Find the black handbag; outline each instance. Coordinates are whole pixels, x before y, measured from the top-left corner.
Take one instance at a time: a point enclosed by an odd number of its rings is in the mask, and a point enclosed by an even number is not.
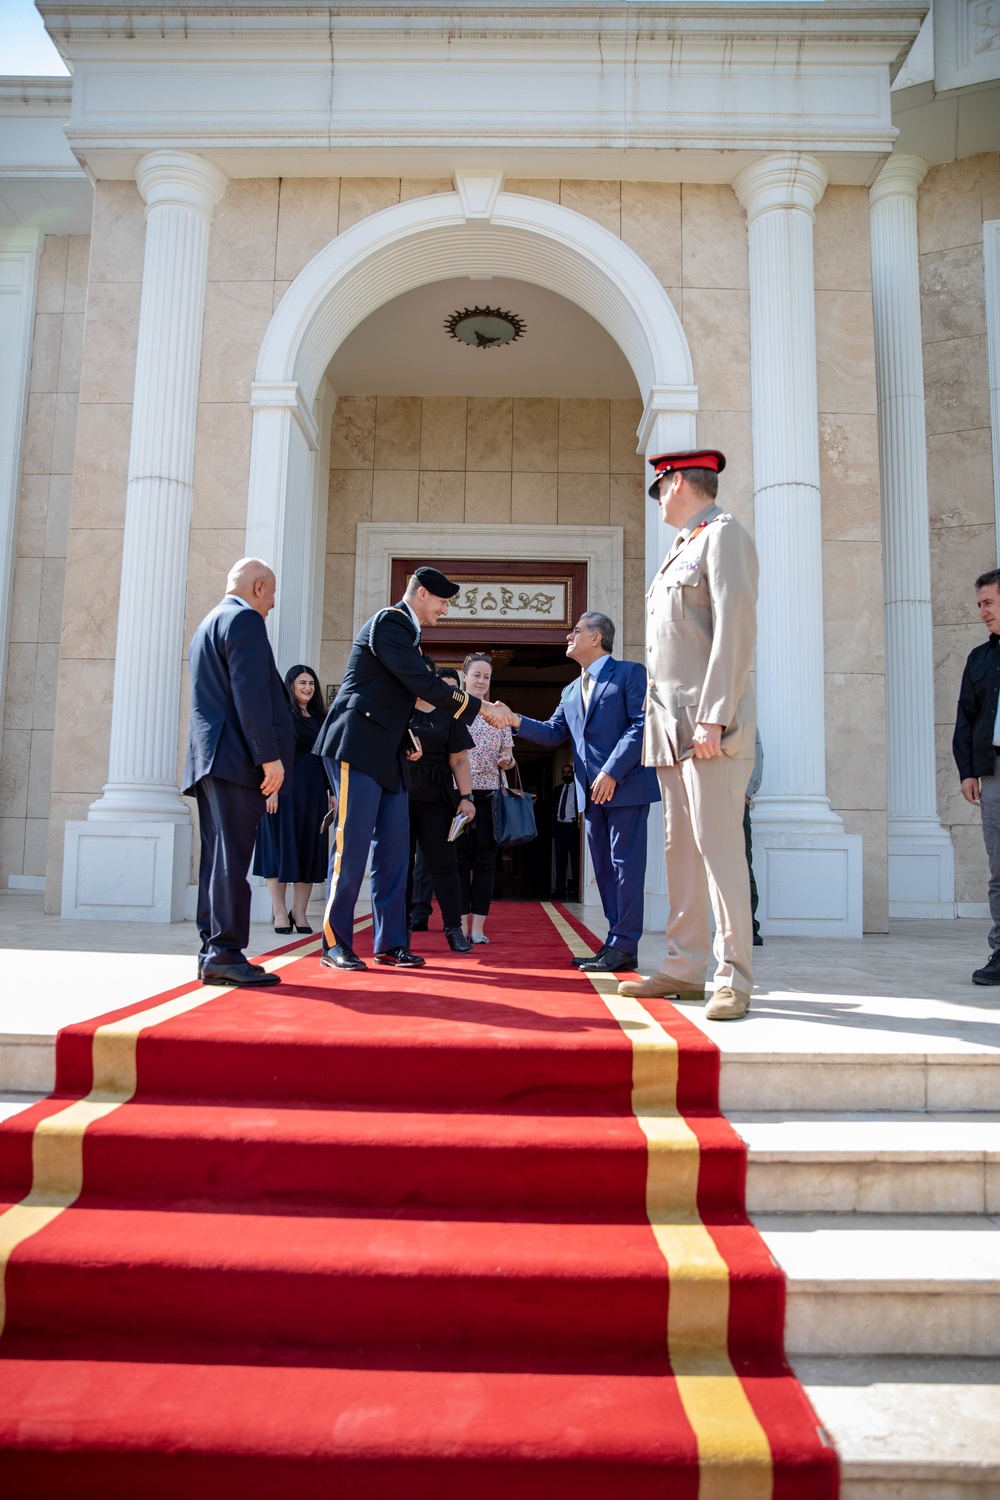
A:
[[[524,792],[518,767],[514,761],[511,768],[516,774],[516,787],[509,787],[505,773],[501,772],[501,785],[492,795],[493,830],[496,844],[501,847],[511,847],[531,841],[538,836],[532,797]]]

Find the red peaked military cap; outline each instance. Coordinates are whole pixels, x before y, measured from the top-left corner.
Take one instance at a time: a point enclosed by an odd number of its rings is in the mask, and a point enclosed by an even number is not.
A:
[[[707,469],[719,473],[725,468],[726,462],[725,456],[719,450],[690,450],[688,451],[662,454],[650,458],[649,462],[653,465],[654,477],[648,491],[650,498],[658,499],[659,493],[659,481],[662,476],[671,474],[676,471],[691,468]]]

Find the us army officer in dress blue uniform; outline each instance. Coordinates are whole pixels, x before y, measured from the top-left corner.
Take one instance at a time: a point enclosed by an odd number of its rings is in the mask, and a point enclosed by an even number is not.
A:
[[[637,969],[637,949],[643,926],[648,806],[660,799],[656,774],[641,764],[647,679],[643,665],[612,658],[615,624],[604,614],[585,612],[567,637],[567,656],[583,669],[579,678],[564,689],[556,712],[546,723],[515,714],[513,727],[521,740],[551,748],[572,741],[578,802],[585,809],[585,828],[596,879],[608,925],[608,935],[597,955],[574,963],[587,971],[618,972]]]
[[[434,625],[447,613],[448,603],[459,587],[433,567],[419,567],[410,579],[403,599],[368,619],[353,644],[343,682],[320,732],[313,752],[323,757],[338,800],[338,820],[331,850],[328,897],[323,924],[324,966],[352,970],[368,967],[353,950],[354,914],[370,847],[372,855],[371,878],[375,961],[403,967],[420,967],[425,961],[407,947],[406,886],[409,866],[408,775],[408,727],[417,697],[448,711],[460,722],[470,723],[481,710],[481,701],[437,677],[419,650],[421,628]],[[501,726],[510,722],[510,712],[490,704],[485,715]]]

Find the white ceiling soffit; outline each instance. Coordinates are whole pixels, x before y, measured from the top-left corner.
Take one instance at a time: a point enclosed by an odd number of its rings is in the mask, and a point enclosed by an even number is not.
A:
[[[365,319],[343,342],[329,366],[327,376],[338,395],[511,396],[636,398],[640,395],[630,365],[614,340],[591,316],[573,302],[533,283],[497,277],[489,279],[454,278],[423,285],[390,300]],[[475,349],[450,336],[443,323],[453,312],[479,305],[496,307],[519,315],[527,324],[523,337],[500,348]]]

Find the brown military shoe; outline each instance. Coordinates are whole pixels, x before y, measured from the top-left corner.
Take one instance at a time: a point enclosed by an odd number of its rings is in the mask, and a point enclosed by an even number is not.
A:
[[[704,987],[681,983],[668,975],[659,972],[644,980],[624,981],[619,983],[618,993],[623,996],[642,999],[651,998],[669,998],[690,1001],[702,1001],[705,996]]]
[[[742,1018],[748,1012],[750,1005],[750,995],[738,992],[727,986],[720,986],[706,1005],[705,1015],[708,1020],[725,1020]]]

